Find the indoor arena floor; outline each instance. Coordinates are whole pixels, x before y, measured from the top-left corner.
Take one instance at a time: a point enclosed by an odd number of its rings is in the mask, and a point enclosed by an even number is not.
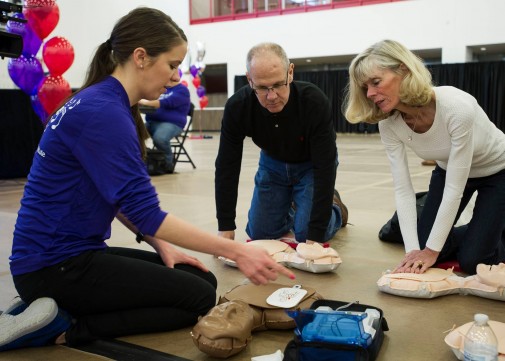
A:
[[[382,309],[389,326],[377,361],[449,361],[457,359],[444,341],[447,331],[471,321],[474,313],[487,313],[492,320],[505,322],[504,302],[457,294],[431,299],[416,299],[399,297],[379,292],[376,282],[387,269],[392,269],[402,258],[403,246],[384,243],[378,239],[378,233],[383,224],[390,219],[395,210],[392,179],[389,164],[378,134],[339,134],[337,138],[340,164],[337,176],[336,187],[349,210],[349,225],[339,231],[330,243],[339,253],[343,261],[338,269],[330,273],[316,274],[295,270],[296,280],[281,278],[277,281],[286,285],[299,284],[314,288],[327,299],[343,301],[356,301]],[[152,177],[152,181],[156,188],[163,208],[209,232],[217,232],[214,199],[214,162],[218,147],[219,133],[207,133],[212,139],[187,139],[186,148],[196,165],[194,170],[189,163],[178,163],[175,174]],[[12,241],[12,233],[25,179],[0,180],[0,309],[5,308],[16,294],[9,271],[8,262]],[[191,360],[216,360],[197,350],[190,335],[191,327],[179,331],[124,337],[119,340]],[[243,242],[248,238],[244,232],[259,152],[251,140],[247,139],[245,144],[237,211],[237,241]],[[61,346],[51,346],[40,348],[24,349],[0,353],[0,360],[93,360],[108,359],[98,355]],[[254,332],[252,340],[245,350],[228,359],[232,361],[249,361],[253,357],[282,351],[293,335],[293,330],[275,331]],[[217,275],[219,296],[244,281],[244,277],[237,269],[227,266],[214,256],[194,253]],[[417,192],[426,190],[432,167],[421,165],[421,159],[409,152],[409,161],[414,187]],[[137,245],[133,235],[120,224],[115,221],[109,245],[148,248],[145,244]]]

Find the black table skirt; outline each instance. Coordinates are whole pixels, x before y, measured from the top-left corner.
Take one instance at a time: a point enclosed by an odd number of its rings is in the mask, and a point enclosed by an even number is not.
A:
[[[44,129],[43,124],[34,111],[31,104],[30,97],[21,90],[0,90],[0,179],[21,178],[27,176],[32,163],[33,157]]]

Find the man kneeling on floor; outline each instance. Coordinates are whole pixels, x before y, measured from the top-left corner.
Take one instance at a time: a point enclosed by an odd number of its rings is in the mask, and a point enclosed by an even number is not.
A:
[[[263,239],[295,238],[296,242],[325,242],[330,240],[340,228],[346,226],[348,215],[347,209],[334,189],[338,159],[334,122],[328,98],[318,87],[310,83],[293,80],[294,64],[290,63],[285,52],[278,44],[263,43],[253,47],[248,53],[246,64],[248,85],[243,87],[229,99],[225,106],[222,124],[219,150],[216,162],[215,189],[219,234],[227,238],[235,239],[235,215],[244,139],[248,135],[261,149],[258,170],[255,177],[255,186],[246,229],[248,235],[252,240]]]

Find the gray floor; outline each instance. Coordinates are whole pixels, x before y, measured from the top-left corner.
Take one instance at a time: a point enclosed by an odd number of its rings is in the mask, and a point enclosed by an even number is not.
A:
[[[335,271],[327,274],[314,274],[296,270],[297,280],[279,279],[284,284],[297,283],[315,288],[327,299],[353,301],[375,306],[382,309],[390,327],[378,357],[379,361],[457,360],[444,342],[445,333],[455,325],[459,326],[472,320],[473,314],[477,312],[487,313],[492,320],[505,322],[503,302],[470,296],[452,295],[429,300],[408,299],[381,293],[375,285],[382,272],[395,266],[402,259],[403,247],[382,243],[377,236],[379,229],[391,216],[395,210],[389,165],[378,135],[338,135],[340,161],[336,186],[349,209],[349,226],[338,232],[331,244],[338,251],[344,263]],[[162,207],[210,232],[216,232],[213,190],[214,161],[217,150],[219,135],[210,133],[214,139],[191,139],[185,143],[197,166],[194,171],[189,164],[179,164],[176,169],[177,174],[153,177],[153,183],[159,193]],[[15,294],[8,267],[12,232],[25,179],[0,180],[0,309],[4,308]],[[189,328],[175,332],[125,337],[123,340],[193,360],[212,360],[193,346]],[[247,238],[244,230],[259,150],[249,140],[245,146],[237,212],[238,220],[237,240],[243,241]],[[102,357],[73,350],[60,346],[0,352],[0,360],[98,360]],[[282,350],[293,335],[292,331],[264,331],[253,334],[252,342],[245,351],[229,359],[235,361],[249,360],[255,356],[274,353],[278,349]],[[220,295],[245,279],[239,271],[223,264],[212,256],[199,254],[200,259],[218,276]],[[419,158],[409,153],[411,171],[416,191],[426,190],[432,167],[422,166]],[[114,223],[112,237],[109,244],[136,247],[133,236],[118,223]]]

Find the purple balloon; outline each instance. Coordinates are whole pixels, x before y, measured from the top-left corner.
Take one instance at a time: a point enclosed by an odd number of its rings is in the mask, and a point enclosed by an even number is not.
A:
[[[206,91],[205,87],[201,86],[199,86],[196,90],[196,92],[199,98],[203,97],[206,93]]]
[[[28,57],[35,56],[38,52],[42,43],[42,41],[38,36],[27,22],[25,29],[25,33],[23,37],[23,49],[22,54]]]
[[[48,115],[44,109],[43,105],[41,104],[39,98],[38,100],[38,95],[31,95],[30,98],[33,110],[34,110],[37,115],[40,119],[44,126],[47,124],[47,120]]]
[[[178,73],[180,78],[182,78],[183,73],[181,69],[179,67],[178,69]]]
[[[9,33],[16,34],[20,35],[20,36],[24,37],[26,30],[27,23],[19,22],[11,20],[8,20],[6,24],[6,29]],[[12,16],[15,18],[24,19],[24,17],[22,13],[16,13]]]
[[[35,56],[38,52],[42,43],[42,41],[38,36],[33,30],[29,24],[30,23],[25,23],[9,20],[6,25],[6,30],[10,33],[21,35],[23,39],[23,47],[22,54],[28,57]],[[22,13],[17,13],[12,16],[21,19],[26,19]]]
[[[26,93],[30,95],[36,94],[39,82],[43,79],[44,75],[41,63],[37,58],[33,56],[28,58],[23,55],[19,57],[10,59],[8,63],[8,73],[15,84]]]
[[[195,65],[191,65],[190,68],[190,72],[194,78],[195,77],[196,77],[198,73],[198,69]]]

